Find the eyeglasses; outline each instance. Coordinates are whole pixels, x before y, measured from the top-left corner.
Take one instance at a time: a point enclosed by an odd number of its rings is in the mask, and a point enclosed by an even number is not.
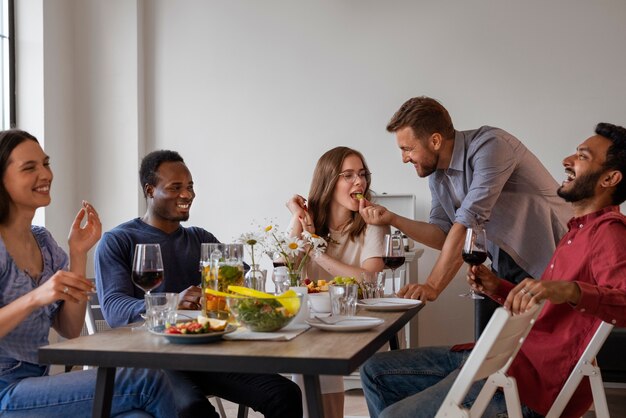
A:
[[[341,176],[349,183],[355,183],[357,179],[358,178],[359,178],[369,183],[371,176],[371,172],[363,170],[357,173],[353,171],[348,171],[340,173],[339,172],[339,176]]]

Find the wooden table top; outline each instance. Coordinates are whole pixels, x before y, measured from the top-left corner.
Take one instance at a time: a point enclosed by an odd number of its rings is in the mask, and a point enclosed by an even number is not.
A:
[[[330,332],[311,328],[290,341],[220,341],[204,344],[170,344],[164,337],[152,334],[144,330],[138,331],[125,327],[65,341],[39,348],[39,361],[45,364],[81,364],[106,367],[134,367],[184,370],[271,373],[297,373],[315,375],[324,374],[347,375],[354,371],[411,320],[424,305],[420,305],[409,310],[398,312],[360,311],[358,315],[382,318],[386,322],[371,330],[355,332]]]

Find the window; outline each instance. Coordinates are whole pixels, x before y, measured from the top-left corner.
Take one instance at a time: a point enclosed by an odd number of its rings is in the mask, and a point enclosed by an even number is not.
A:
[[[15,97],[14,93],[15,79],[14,55],[13,16],[13,0],[0,0],[0,109],[0,128],[4,130],[15,126]]]

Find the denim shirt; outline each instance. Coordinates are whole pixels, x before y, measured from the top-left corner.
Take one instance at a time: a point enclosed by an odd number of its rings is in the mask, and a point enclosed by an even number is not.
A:
[[[572,214],[571,207],[555,193],[559,185],[535,155],[530,152],[520,141],[510,134],[498,128],[484,126],[476,130],[456,132],[452,157],[448,169],[435,171],[428,179],[432,197],[432,203],[429,221],[448,233],[453,223],[458,223],[468,227],[484,224],[489,242],[488,249],[492,259],[493,266],[497,271],[497,259],[499,248],[507,252],[517,264],[534,277],[540,277],[556,247],[557,243],[567,230],[567,223]]]
[[[0,238],[0,308],[5,306],[22,296],[30,292],[45,282],[56,272],[68,266],[68,256],[58,245],[46,229],[38,226],[32,226],[32,232],[40,248],[43,260],[43,271],[38,280],[31,278],[25,271],[20,271],[7,251],[4,241]],[[39,308],[31,312],[29,316],[10,332],[0,339],[0,374],[6,368],[18,361],[38,364],[38,347],[48,344],[48,335],[53,319],[61,305],[61,301],[56,302]]]

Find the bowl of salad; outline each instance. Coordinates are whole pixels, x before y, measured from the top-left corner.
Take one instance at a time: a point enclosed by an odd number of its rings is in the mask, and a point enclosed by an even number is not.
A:
[[[226,298],[229,309],[239,323],[245,326],[252,331],[261,332],[271,332],[279,330],[289,324],[296,316],[300,310],[302,304],[301,301],[302,296],[291,290],[289,290],[281,295],[274,295],[237,286],[229,286],[228,290],[234,294]]]

